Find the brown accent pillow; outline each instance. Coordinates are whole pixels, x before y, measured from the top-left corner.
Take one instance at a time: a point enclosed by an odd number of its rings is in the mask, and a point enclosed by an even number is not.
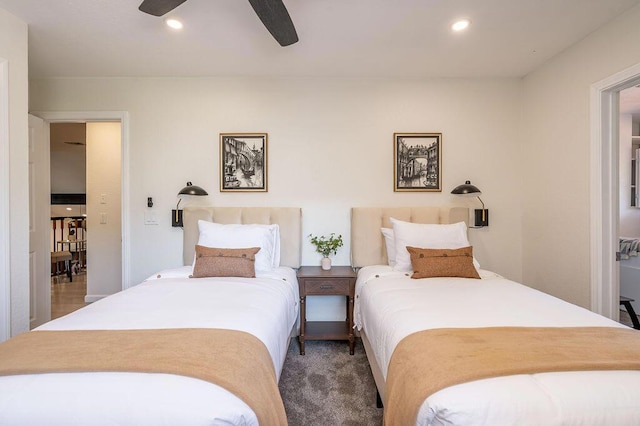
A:
[[[459,277],[481,279],[473,263],[473,255],[471,246],[455,249],[430,249],[411,247],[407,246],[406,248],[409,253],[413,270],[412,278],[447,277]]]
[[[257,247],[232,249],[228,248],[214,248],[196,245],[196,252],[192,278],[213,277],[238,277],[255,278],[255,255],[261,249]]]

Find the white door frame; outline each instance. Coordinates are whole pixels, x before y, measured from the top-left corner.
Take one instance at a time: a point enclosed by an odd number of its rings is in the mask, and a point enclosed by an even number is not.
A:
[[[591,194],[590,217],[591,310],[612,319],[619,320],[619,269],[616,260],[616,253],[619,248],[619,112],[619,92],[635,85],[640,81],[640,63],[591,85],[591,139],[590,190]]]
[[[0,57],[0,174],[0,292],[0,343],[10,338],[11,329],[10,256],[10,184],[9,129],[9,94],[8,71],[8,61]]]
[[[130,183],[129,182],[129,119],[128,112],[124,111],[79,111],[57,112],[33,112],[31,113],[42,118],[48,123],[57,122],[90,122],[120,121],[121,125],[121,130],[122,150],[121,154],[122,172],[121,180],[122,184],[122,196],[121,203],[122,214],[121,218],[122,222],[121,237],[122,263],[122,290],[126,289],[132,286],[130,282],[131,271],[130,256],[130,243],[129,239],[130,231],[129,204]]]

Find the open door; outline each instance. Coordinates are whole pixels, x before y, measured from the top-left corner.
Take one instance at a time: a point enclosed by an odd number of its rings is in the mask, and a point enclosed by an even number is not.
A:
[[[42,119],[29,114],[29,225],[30,309],[30,328],[32,329],[50,320],[51,316],[51,274],[50,221],[50,175],[49,152],[49,135],[48,126]]]

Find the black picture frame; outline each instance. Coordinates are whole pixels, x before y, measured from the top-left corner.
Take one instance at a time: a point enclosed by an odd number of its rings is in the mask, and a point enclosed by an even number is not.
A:
[[[268,192],[268,187],[268,133],[220,133],[220,192]]]
[[[394,192],[442,192],[442,133],[394,133]]]

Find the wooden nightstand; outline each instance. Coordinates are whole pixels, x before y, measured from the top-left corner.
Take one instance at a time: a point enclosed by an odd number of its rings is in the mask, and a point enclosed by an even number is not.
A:
[[[329,270],[324,270],[317,266],[302,266],[297,272],[300,296],[300,334],[299,338],[301,355],[305,355],[305,340],[349,340],[350,355],[354,355],[354,343],[353,314],[356,274],[350,266],[334,266]],[[310,295],[342,295],[347,297],[346,312],[346,321],[306,321],[306,297]]]

